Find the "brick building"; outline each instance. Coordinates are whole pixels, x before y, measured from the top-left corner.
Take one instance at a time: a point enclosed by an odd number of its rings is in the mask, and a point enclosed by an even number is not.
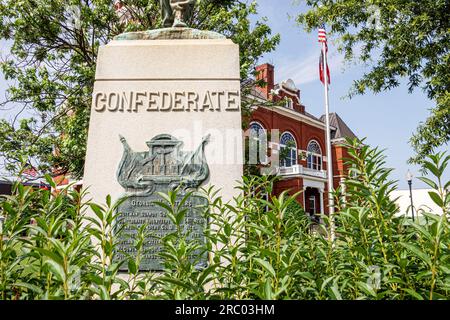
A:
[[[265,83],[265,86],[254,88],[251,94],[254,104],[249,122],[249,131],[253,137],[271,132],[274,128],[279,130],[279,143],[270,142],[268,154],[282,153],[279,164],[280,168],[278,172],[281,178],[274,186],[276,194],[288,189],[292,195],[299,191],[303,191],[297,199],[308,214],[327,213],[328,194],[326,165],[327,159],[325,137],[325,116],[318,118],[308,113],[301,101],[300,91],[291,79],[275,84],[274,66],[266,63],[257,67],[258,79]],[[347,150],[343,143],[346,137],[355,138],[355,134],[335,112],[330,117],[332,144],[332,153],[334,184],[336,189],[346,175],[343,159],[348,155]]]

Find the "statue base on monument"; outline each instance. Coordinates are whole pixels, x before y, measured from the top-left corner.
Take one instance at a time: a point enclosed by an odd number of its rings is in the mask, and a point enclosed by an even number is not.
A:
[[[114,40],[165,40],[188,39],[227,39],[224,35],[211,31],[206,31],[190,28],[171,27],[173,28],[167,28],[151,30],[136,32],[130,32],[121,34],[115,37]]]

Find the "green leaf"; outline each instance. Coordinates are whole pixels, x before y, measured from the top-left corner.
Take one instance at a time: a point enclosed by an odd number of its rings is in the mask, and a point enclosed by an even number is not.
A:
[[[430,179],[423,177],[419,177],[419,179],[428,185],[433,189],[437,190],[438,189],[438,185],[433,181]]]
[[[85,276],[91,281],[97,285],[101,285],[103,283],[103,279],[99,276],[93,273],[90,273]]]
[[[427,229],[423,227],[423,226],[411,221],[408,223],[415,229],[424,237],[429,241],[431,242],[434,241],[432,236]]]
[[[418,293],[412,289],[407,288],[403,288],[403,290],[415,298],[419,300],[424,300],[424,298]]]
[[[228,238],[231,234],[231,225],[229,223],[225,223],[224,230],[224,231],[227,237],[228,235]]]
[[[274,278],[276,278],[276,274],[275,271],[270,263],[266,261],[259,258],[254,258],[255,261],[260,265]]]
[[[267,300],[272,300],[273,298],[273,294],[271,285],[271,281],[270,278],[267,278],[264,284],[264,289],[265,297],[263,297]]]
[[[371,296],[375,298],[377,297],[377,295],[373,288],[366,283],[359,281],[356,283],[358,288],[362,290],[366,295]]]
[[[434,203],[440,207],[443,207],[444,205],[443,201],[437,193],[433,191],[432,191],[428,192],[428,193],[430,197],[433,201]]]
[[[110,294],[109,293],[107,289],[104,285],[100,285],[102,286],[99,286],[100,296],[101,300],[111,300]]]
[[[176,216],[176,225],[180,225],[182,222],[188,210],[186,207],[185,209],[183,209],[179,210]]]
[[[202,271],[200,276],[198,279],[198,284],[200,285],[204,285],[204,283],[208,276],[214,274],[214,272],[219,265],[220,267],[220,264],[213,264],[211,265]]]
[[[15,211],[10,203],[6,202],[4,202],[0,204],[2,205],[2,206],[5,211],[10,215],[14,215]]]
[[[331,289],[332,295],[334,300],[342,300],[342,296],[341,295],[338,287],[336,283],[334,283],[332,287],[331,285],[330,291]]]
[[[421,249],[414,245],[407,243],[401,242],[400,244],[404,247],[410,251],[417,257],[423,261],[429,266],[433,265],[432,264],[431,259],[425,252],[424,253]]]
[[[427,170],[431,171],[434,176],[438,178],[441,176],[441,175],[438,168],[432,163],[428,161],[424,161],[423,164],[423,165]]]
[[[163,277],[158,278],[158,281],[163,283],[166,282],[171,283],[186,289],[191,289],[191,286],[188,284],[181,281],[181,280],[168,277],[165,276]]]
[[[46,181],[51,187],[51,188],[55,189],[56,187],[55,181],[53,179],[49,174],[46,174],[44,177]]]
[[[96,204],[91,203],[90,206],[91,208],[94,212],[97,217],[102,221],[104,218],[104,209],[100,206]]]
[[[59,264],[57,263],[53,260],[49,260],[45,261],[45,264],[49,266],[50,271],[54,274],[59,281],[64,282],[65,282],[66,278],[63,267]]]
[[[29,283],[19,282],[21,281],[14,283],[14,286],[22,287],[34,292],[38,294],[39,295],[43,293],[42,289],[35,285]]]
[[[332,276],[327,278],[326,278],[323,282],[321,286],[320,292],[321,290],[321,292],[324,291],[324,290],[328,284],[328,283],[334,279],[334,276]]]
[[[136,274],[137,270],[137,266],[134,260],[133,259],[129,259],[128,262],[128,269],[131,274]]]
[[[315,279],[313,275],[314,274],[312,274],[309,272],[299,272],[298,275],[309,280],[313,280]]]
[[[58,264],[61,265],[63,264],[63,259],[55,253],[46,249],[35,247],[31,247],[30,249],[34,251],[36,251],[42,254],[43,256],[48,258],[52,260]]]

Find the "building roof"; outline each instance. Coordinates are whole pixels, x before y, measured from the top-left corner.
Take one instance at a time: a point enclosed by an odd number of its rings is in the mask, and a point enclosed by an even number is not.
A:
[[[334,127],[337,129],[334,131],[332,131],[332,139],[349,138],[354,139],[352,138],[357,138],[357,137],[353,132],[347,125],[340,117],[337,113],[330,113],[330,126]],[[325,115],[321,115],[320,120],[325,123]]]
[[[254,87],[253,86],[250,90],[250,95],[251,95],[259,99],[261,99],[267,101],[266,97],[264,95],[261,91]]]
[[[242,81],[241,86],[243,87],[247,87],[250,89],[249,90],[248,94],[253,98],[262,100],[267,101],[267,99],[260,89],[258,89],[254,82],[256,82],[252,79],[248,78],[248,79]]]
[[[305,111],[305,114],[306,116],[318,121],[320,121],[322,120],[309,113]]]

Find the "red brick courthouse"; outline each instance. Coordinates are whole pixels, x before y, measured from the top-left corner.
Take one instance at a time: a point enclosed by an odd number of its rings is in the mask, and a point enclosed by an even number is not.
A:
[[[267,84],[263,87],[256,87],[252,92],[252,99],[256,101],[250,119],[248,132],[252,132],[253,137],[269,132],[273,129],[279,129],[279,143],[269,143],[268,153],[277,153],[286,148],[282,154],[286,155],[279,161],[280,168],[279,173],[281,180],[275,184],[275,194],[289,189],[291,194],[304,190],[298,199],[308,214],[328,213],[327,202],[328,202],[326,165],[327,159],[325,140],[325,115],[318,118],[308,113],[301,101],[300,91],[296,86],[293,80],[289,79],[278,84],[274,84],[274,66],[266,63],[257,67],[258,79]],[[331,113],[330,117],[332,144],[332,153],[334,184],[333,188],[337,188],[346,175],[343,160],[347,155],[347,150],[343,143],[346,137],[355,138],[355,134],[336,113]],[[273,102],[269,106],[268,102]]]

